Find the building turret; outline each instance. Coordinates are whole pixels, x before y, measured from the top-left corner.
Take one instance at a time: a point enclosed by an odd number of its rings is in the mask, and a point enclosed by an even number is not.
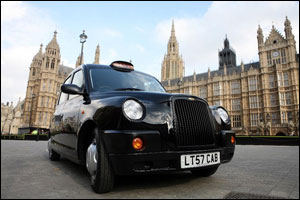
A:
[[[236,57],[235,50],[230,46],[229,41],[226,33],[226,37],[224,41],[224,47],[222,51],[219,51],[219,70],[222,70],[224,66],[225,63],[227,67],[227,68],[234,67],[236,67]]]
[[[100,62],[100,47],[98,43],[95,53],[95,56],[93,64],[99,64]]]
[[[285,29],[284,27],[285,35],[286,39],[289,40],[294,40],[294,36],[292,32],[292,29],[290,20],[286,17],[286,19],[284,23]]]
[[[258,28],[257,33],[258,47],[262,46],[264,43],[263,33],[261,28],[259,24]]]

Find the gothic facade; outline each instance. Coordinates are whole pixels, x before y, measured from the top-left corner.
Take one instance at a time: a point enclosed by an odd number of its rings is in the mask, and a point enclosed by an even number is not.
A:
[[[61,85],[70,72],[74,69],[60,64],[61,59],[60,48],[57,42],[57,32],[55,31],[52,39],[46,47],[45,52],[43,52],[41,44],[40,49],[33,59],[29,69],[29,75],[25,99],[22,114],[22,123],[21,127],[32,127],[45,129],[49,129],[50,121],[52,116],[54,112],[60,90]],[[94,64],[99,64],[100,54],[100,49],[99,44],[96,49]]]
[[[174,79],[162,79],[162,83],[168,92],[175,93],[184,93],[198,96],[207,100],[210,105],[220,105],[227,109],[231,117],[232,129],[236,131],[238,135],[284,135],[299,134],[299,54],[297,54],[295,40],[290,22],[287,17],[284,23],[285,36],[282,36],[277,29],[273,26],[271,32],[265,40],[260,25],[257,31],[259,62],[250,63],[244,64],[243,62],[237,67],[235,63],[235,52],[230,46],[227,37],[224,41],[224,49],[219,54],[219,70],[211,71],[208,67],[208,73],[195,74],[185,77],[178,77]]]
[[[18,129],[21,123],[21,116],[23,111],[24,99],[22,102],[20,97],[19,100],[16,106],[14,108],[13,103],[12,101],[10,106],[8,102],[7,103],[6,105],[2,103],[1,104],[1,133],[4,134],[18,134]]]
[[[60,64],[61,57],[60,52],[60,48],[57,42],[57,32],[55,31],[52,39],[46,47],[45,52],[43,52],[41,44],[40,49],[33,59],[29,69],[29,76],[25,100],[24,109],[22,117],[23,126],[28,127],[49,128],[50,121],[51,117],[54,112],[55,106],[57,100],[60,87],[66,76],[74,69],[61,65]]]

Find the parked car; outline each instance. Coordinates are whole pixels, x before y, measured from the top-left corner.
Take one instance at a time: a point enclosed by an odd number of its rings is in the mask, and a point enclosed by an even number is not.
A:
[[[150,75],[134,70],[134,66],[130,63],[122,61],[116,61],[109,65],[86,64],[74,69],[61,86],[61,91],[50,126],[50,138],[48,143],[49,157],[52,161],[59,160],[60,154],[77,163],[85,165],[91,177],[91,185],[94,191],[98,193],[110,192],[113,188],[115,175],[124,175],[154,173],[161,173],[169,171],[180,171],[189,170],[197,176],[210,176],[216,172],[220,164],[228,162],[232,159],[235,148],[235,134],[231,129],[229,115],[223,107],[217,106],[210,107],[206,101],[196,96],[181,94],[168,94],[158,80]]]

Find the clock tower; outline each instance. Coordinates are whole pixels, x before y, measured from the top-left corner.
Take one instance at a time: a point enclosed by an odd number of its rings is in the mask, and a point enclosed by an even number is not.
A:
[[[260,78],[261,84],[262,98],[264,98],[264,105],[263,116],[261,120],[265,124],[269,123],[273,132],[278,132],[282,128],[291,122],[295,122],[297,118],[299,109],[299,64],[297,60],[296,44],[289,19],[286,17],[284,24],[285,36],[283,36],[272,24],[272,28],[268,36],[264,42],[263,31],[259,25],[257,32],[258,50],[261,73]]]

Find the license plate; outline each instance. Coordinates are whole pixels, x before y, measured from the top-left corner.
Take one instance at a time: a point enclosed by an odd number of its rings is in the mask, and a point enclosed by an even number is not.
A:
[[[181,168],[183,169],[187,168],[191,168],[207,166],[218,164],[220,163],[220,152],[210,152],[210,153],[192,154],[185,155],[181,155]]]

